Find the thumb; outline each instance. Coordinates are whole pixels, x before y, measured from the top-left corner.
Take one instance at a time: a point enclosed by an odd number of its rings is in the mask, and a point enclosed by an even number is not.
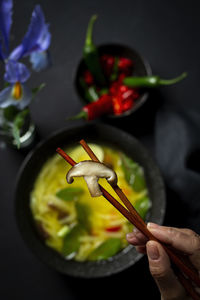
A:
[[[147,254],[148,258],[150,271],[160,291],[163,300],[172,300],[170,299],[183,300],[186,296],[186,294],[184,289],[180,283],[172,270],[169,258],[167,254],[163,248],[158,242],[152,241],[148,241],[146,245]]]

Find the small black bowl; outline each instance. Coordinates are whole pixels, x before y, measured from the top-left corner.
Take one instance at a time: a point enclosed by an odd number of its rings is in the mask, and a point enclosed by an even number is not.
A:
[[[125,57],[130,59],[133,61],[134,65],[133,72],[132,76],[147,76],[152,75],[152,71],[150,66],[148,62],[135,50],[126,46],[118,44],[106,44],[98,47],[98,50],[100,55],[104,54],[108,54],[121,57]],[[85,100],[83,88],[81,86],[79,80],[85,69],[86,71],[86,66],[83,59],[82,58],[78,65],[75,75],[75,88],[80,99],[83,103],[84,105],[88,104],[88,102],[86,98]],[[135,112],[140,107],[144,104],[148,97],[149,93],[145,90],[140,90],[140,97],[135,101],[135,105],[129,110],[119,115],[116,115],[112,114],[105,116],[108,118],[119,118],[127,116]]]
[[[144,168],[147,185],[152,203],[152,207],[149,212],[147,219],[162,225],[165,211],[165,192],[162,178],[158,169],[146,150],[135,138],[124,132],[111,126],[100,124],[94,124],[90,123],[80,127],[71,127],[57,132],[53,134],[47,139],[39,144],[26,158],[22,165],[18,175],[16,186],[16,193],[15,206],[17,223],[22,236],[25,242],[35,255],[45,263],[61,273],[77,277],[91,278],[107,276],[121,271],[131,266],[143,256],[136,252],[135,248],[130,245],[109,260],[105,260],[94,262],[81,262],[65,260],[61,255],[52,249],[45,245],[44,241],[40,237],[36,228],[30,208],[30,192],[32,191],[34,183],[42,167],[49,157],[56,154],[56,147],[65,147],[72,144],[77,145],[79,141],[83,138],[88,142],[99,143],[114,147],[122,151],[131,157],[140,164]]]

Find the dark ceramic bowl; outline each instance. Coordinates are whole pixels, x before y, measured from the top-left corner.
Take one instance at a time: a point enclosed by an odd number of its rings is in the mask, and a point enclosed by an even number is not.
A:
[[[97,277],[102,277],[117,273],[131,266],[143,256],[136,252],[135,248],[130,245],[109,260],[93,262],[77,262],[73,260],[69,261],[64,259],[60,254],[45,245],[44,241],[40,237],[36,229],[30,208],[30,195],[36,178],[47,159],[56,153],[55,151],[57,147],[65,147],[73,144],[77,145],[80,139],[84,138],[87,142],[100,143],[119,149],[128,155],[140,164],[144,168],[147,185],[152,203],[152,207],[149,212],[147,219],[157,223],[161,224],[163,220],[165,211],[165,196],[164,185],[159,170],[146,150],[135,138],[120,130],[110,126],[101,124],[93,124],[92,123],[79,127],[72,127],[56,132],[47,139],[39,144],[26,158],[22,165],[18,175],[16,187],[16,200],[15,204],[17,223],[22,236],[27,245],[35,254],[39,258],[54,269],[62,273],[78,277],[92,278]]]
[[[134,67],[132,76],[148,76],[152,74],[151,68],[148,62],[135,50],[123,45],[117,44],[106,44],[98,47],[99,53],[100,55],[104,54],[108,54],[116,56],[120,56],[124,57],[129,58],[134,62]],[[85,100],[83,88],[81,86],[79,82],[79,79],[83,73],[83,72],[86,68],[86,66],[83,60],[83,59],[79,62],[75,76],[75,88],[78,94],[80,99],[83,103],[83,105],[89,104],[86,98]],[[144,90],[140,90],[140,97],[135,101],[135,105],[129,110],[120,115],[108,115],[105,117],[110,118],[119,118],[127,116],[133,113],[138,110],[138,108],[142,106],[144,104],[148,97],[148,92]]]

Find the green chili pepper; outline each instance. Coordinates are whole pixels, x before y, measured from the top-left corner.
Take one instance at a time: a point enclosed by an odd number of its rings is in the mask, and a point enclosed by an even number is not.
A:
[[[135,203],[134,207],[143,219],[145,219],[147,213],[151,206],[151,204],[150,199],[146,196],[144,197],[143,197],[137,200],[136,205]]]
[[[102,86],[105,85],[105,78],[102,71],[100,63],[98,50],[96,46],[94,44],[92,40],[93,27],[95,20],[96,22],[97,16],[95,15],[93,15],[90,20],[88,26],[87,30],[85,43],[83,51],[83,55],[85,63],[88,68],[94,77],[96,82]]]
[[[127,183],[131,185],[133,189],[137,192],[140,192],[146,188],[145,178],[143,173],[143,169],[135,162],[124,154],[121,154],[121,157],[122,167]]]
[[[67,118],[67,120],[80,120],[81,119],[88,120],[88,113],[85,111],[81,110],[77,115]]]
[[[107,259],[110,257],[114,256],[121,248],[122,247],[121,242],[122,241],[118,238],[111,238],[100,244],[97,248],[92,251],[88,257],[88,260],[94,261],[98,260]]]
[[[110,77],[110,79],[111,81],[115,81],[117,79],[118,73],[118,67],[119,57],[115,57],[115,59],[112,73]]]
[[[91,99],[90,103],[91,102],[93,102],[98,100],[99,98],[99,96],[96,90],[96,87],[94,86],[90,86],[88,89],[88,93]]]
[[[80,78],[80,84],[84,92],[84,98],[89,102],[96,102],[94,101],[98,100],[99,96],[97,92],[96,87],[92,85],[93,86],[88,87],[83,78]]]
[[[131,87],[156,87],[164,85],[171,85],[181,81],[182,80],[187,76],[187,75],[186,71],[179,76],[175,78],[171,79],[162,79],[158,76],[154,76],[136,77],[128,77],[124,78],[123,82],[126,86]]]

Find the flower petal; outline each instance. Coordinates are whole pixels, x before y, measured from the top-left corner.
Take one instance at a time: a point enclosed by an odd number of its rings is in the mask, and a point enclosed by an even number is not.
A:
[[[13,104],[14,99],[12,97],[12,87],[8,87],[4,89],[0,92],[0,108],[5,108]]]
[[[25,85],[22,85],[22,90],[23,88],[22,94],[22,98],[18,105],[17,105],[20,110],[25,109],[23,108],[28,107],[32,99],[32,93],[30,89]]]
[[[48,51],[45,51],[41,52],[33,52],[30,56],[30,61],[32,65],[33,70],[37,71],[38,72],[42,70],[43,70],[51,65],[51,60],[50,55]]]
[[[18,60],[21,56],[21,55],[23,52],[23,45],[21,44],[15,48],[11,53],[9,56],[9,59],[14,60]]]
[[[13,89],[14,85],[11,86],[4,89],[0,92],[0,108],[5,108],[11,105],[15,106],[20,109],[23,109],[29,105],[32,99],[32,95],[31,91],[27,86],[23,85],[22,86],[22,95],[21,99],[17,99],[17,101],[13,96]]]
[[[12,22],[12,15],[13,1],[11,0],[0,0],[0,39],[2,42],[0,49],[1,48],[2,50],[4,46],[6,54],[8,54],[9,48],[9,38],[10,30]],[[4,59],[6,55],[2,53],[2,57],[3,55]]]
[[[1,40],[0,41],[0,60],[4,60],[5,55],[4,55],[2,47]]]
[[[40,6],[41,5],[36,5],[36,6],[32,14],[32,16],[30,24],[27,32],[22,42],[18,47],[14,49],[10,56],[11,59],[17,60],[21,58],[23,56],[29,55],[35,51],[45,51],[49,47],[51,39],[51,35],[48,29],[49,25],[45,23],[45,20],[43,12]]]
[[[5,70],[4,79],[5,81],[10,83],[14,83],[18,81],[22,83],[23,83],[28,80],[28,79],[30,76],[30,72],[24,64],[12,60],[8,60],[5,66]]]

